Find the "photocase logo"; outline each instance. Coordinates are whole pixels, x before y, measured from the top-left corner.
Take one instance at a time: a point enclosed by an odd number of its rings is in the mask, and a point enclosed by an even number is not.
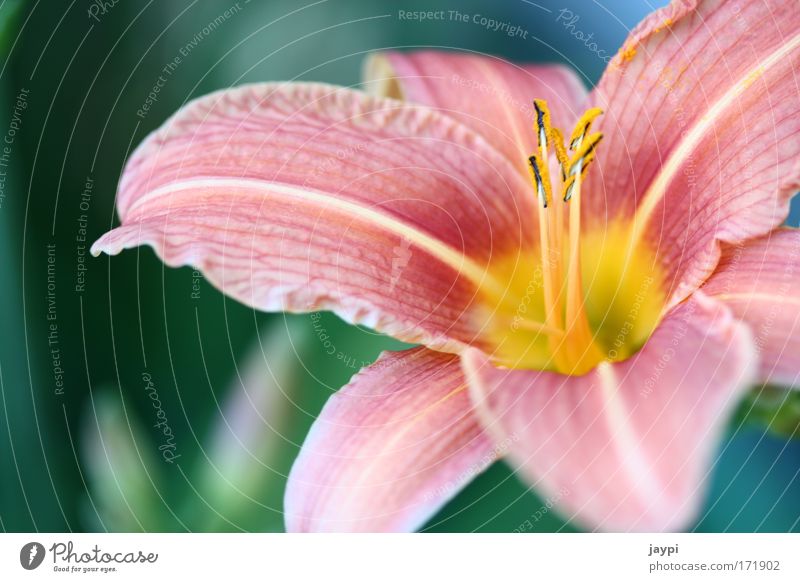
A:
[[[43,545],[37,542],[29,542],[23,546],[20,552],[20,562],[23,568],[27,570],[32,570],[41,565],[45,557],[45,549]]]

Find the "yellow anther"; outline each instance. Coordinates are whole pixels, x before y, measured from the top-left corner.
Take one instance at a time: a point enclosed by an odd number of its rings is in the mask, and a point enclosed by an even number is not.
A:
[[[553,144],[555,153],[562,171],[562,181],[566,180],[569,163],[569,158],[564,143],[563,136],[560,130],[552,126],[550,139]]]
[[[582,173],[585,169],[594,158],[597,146],[604,134],[598,132],[590,135],[584,139],[581,139],[579,144],[570,162],[570,168],[568,173],[571,175],[577,173],[579,168]]]
[[[581,166],[581,172],[582,176],[585,174],[588,167],[593,160],[594,160],[597,149],[597,145],[600,140],[599,138],[595,143],[592,148],[587,151],[583,159]],[[602,134],[599,135],[602,139]]]
[[[564,202],[568,202],[572,197],[574,189],[576,176],[575,174],[570,174],[564,182],[562,188],[562,198]]]
[[[531,164],[536,182],[540,202],[543,208],[547,208],[552,198],[551,182],[549,172],[549,148],[552,137],[552,127],[550,121],[550,113],[546,101],[536,98],[533,102],[536,113],[536,125],[538,144],[538,155],[531,156],[529,160]]]
[[[580,142],[588,133],[592,123],[603,112],[600,108],[594,107],[586,111],[577,122],[575,128],[572,133],[570,139],[570,148],[573,149],[580,145]]]
[[[584,176],[588,167],[593,160],[599,143],[604,134],[598,132],[590,135],[584,139],[583,137],[579,138],[577,148],[570,161],[566,179],[564,180],[562,190],[564,202],[569,201],[572,197],[577,179]]]

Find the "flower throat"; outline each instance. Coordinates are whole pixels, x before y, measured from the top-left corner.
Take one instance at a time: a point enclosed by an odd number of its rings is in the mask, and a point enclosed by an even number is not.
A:
[[[664,301],[662,289],[663,276],[648,243],[631,244],[631,220],[616,219],[587,231],[581,217],[582,185],[603,136],[599,132],[591,133],[592,122],[603,112],[597,108],[588,109],[578,121],[566,145],[562,133],[551,124],[550,112],[544,100],[534,100],[538,149],[528,160],[530,176],[537,201],[538,249],[503,258],[493,270],[498,279],[507,282],[506,296],[489,302],[488,328],[496,363],[510,367],[554,370],[566,374],[584,374],[601,362],[625,359],[641,347],[657,324]],[[551,173],[551,156],[557,161],[560,189],[555,197]]]

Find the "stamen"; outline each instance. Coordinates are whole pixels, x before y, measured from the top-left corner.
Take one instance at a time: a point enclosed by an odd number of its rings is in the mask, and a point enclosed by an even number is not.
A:
[[[574,192],[577,175],[571,174],[567,179],[563,187],[563,201],[568,202],[572,199]]]
[[[562,181],[566,181],[567,177],[567,172],[569,165],[569,160],[565,146],[563,136],[560,130],[554,127],[551,130],[551,141],[553,142],[555,153],[562,171]]]
[[[545,322],[548,327],[558,327],[561,316],[559,305],[560,296],[556,286],[561,284],[561,249],[561,209],[557,207],[555,215],[547,209],[553,197],[549,172],[548,155],[549,138],[551,134],[550,113],[545,101],[536,99],[533,104],[536,112],[536,124],[538,147],[538,154],[530,156],[529,160],[541,206],[538,213],[538,218],[540,233],[540,248],[544,287],[545,313]]]
[[[581,184],[586,170],[594,158],[597,146],[602,138],[602,133],[588,134],[592,122],[602,111],[596,107],[585,112],[572,132],[570,147],[574,152],[570,162],[568,177],[564,184],[564,202],[572,201],[570,205],[569,226],[569,264],[567,276],[567,293],[565,321],[567,330],[576,338],[575,345],[577,349],[595,350],[592,334],[584,307],[580,261],[581,199]]]
[[[583,140],[579,141],[577,148],[571,160],[571,173],[574,173],[574,166],[576,166],[578,162],[582,162],[583,167],[585,168],[587,164],[593,160],[597,146],[603,137],[603,134],[598,132],[590,135]]]
[[[549,183],[546,184],[543,180],[539,162],[535,154],[529,157],[529,161],[536,187],[537,195],[542,208],[547,208],[549,199]]]
[[[586,111],[577,122],[570,138],[570,149],[575,150],[580,144],[580,142],[588,133],[592,123],[603,111],[599,108],[595,107]]]
[[[550,354],[557,370],[584,370],[584,363],[595,363],[603,359],[587,316],[581,280],[581,211],[580,204],[582,179],[594,158],[602,133],[590,133],[592,122],[603,112],[598,108],[589,109],[581,116],[570,137],[568,152],[562,131],[551,126],[550,113],[546,101],[536,99],[533,103],[536,114],[534,130],[537,134],[538,150],[528,158],[532,182],[538,199],[537,212],[539,227],[544,315],[544,322],[532,321],[516,316],[511,323],[513,328],[546,335]],[[551,153],[555,155],[560,169],[563,201],[554,200],[550,172]]]
[[[553,276],[548,262],[550,254],[550,230],[546,214],[548,201],[549,181],[545,182],[542,172],[542,168],[536,155],[531,155],[529,159],[531,171],[541,206],[538,210],[538,217],[543,280],[545,311],[545,326],[552,328],[557,327],[553,307],[554,302],[553,285]]]
[[[549,136],[550,120],[550,113],[546,103],[544,100],[536,99],[534,102],[534,106],[537,116],[538,140],[540,151],[547,148],[547,140]]]
[[[569,169],[566,173],[567,177],[564,182],[563,189],[563,200],[566,202],[572,198],[574,192],[576,179],[584,177],[589,164],[593,161],[597,146],[604,135],[600,133],[590,134],[585,140],[583,136],[578,137],[575,143],[575,152],[569,163]]]
[[[545,101],[536,99],[534,102],[534,106],[537,116],[536,122],[537,126],[538,155],[533,156],[536,160],[537,171],[545,192],[547,204],[551,201],[551,183],[549,174],[548,153],[549,141],[551,136],[552,130],[550,123],[550,113]],[[543,203],[543,207],[548,206]]]
[[[511,329],[521,329],[539,334],[543,334],[552,336],[563,337],[564,333],[561,329],[549,327],[543,323],[529,318],[518,316],[511,318],[504,318],[510,325]]]

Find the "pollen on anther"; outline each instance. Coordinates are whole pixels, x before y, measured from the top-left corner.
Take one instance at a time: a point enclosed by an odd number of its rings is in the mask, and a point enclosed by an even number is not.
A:
[[[604,135],[598,132],[590,135],[585,139],[581,143],[575,152],[571,161],[569,174],[575,174],[579,163],[582,173],[593,159],[598,145]]]
[[[552,127],[551,130],[551,141],[553,141],[555,153],[561,169],[562,177],[562,181],[566,180],[567,178],[569,163],[569,158],[564,143],[563,135],[558,128]]]
[[[603,113],[602,109],[594,107],[587,110],[581,117],[576,124],[574,129],[570,137],[570,149],[574,149],[579,146],[581,141],[588,133],[594,120]]]

